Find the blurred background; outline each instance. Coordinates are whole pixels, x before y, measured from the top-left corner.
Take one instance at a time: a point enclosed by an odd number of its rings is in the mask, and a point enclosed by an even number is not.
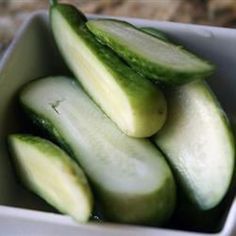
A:
[[[160,20],[163,21],[169,21],[199,24],[220,26],[227,27],[236,28],[236,0],[65,0],[60,2],[72,3],[80,8],[83,12],[88,13],[103,14],[115,16],[126,16]],[[0,52],[5,49],[13,37],[16,31],[22,23],[33,11],[48,8],[48,0],[0,0]]]

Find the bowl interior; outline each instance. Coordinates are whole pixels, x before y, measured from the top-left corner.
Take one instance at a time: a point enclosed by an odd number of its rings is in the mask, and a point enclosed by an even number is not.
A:
[[[11,46],[0,65],[0,91],[1,95],[0,104],[0,185],[1,192],[0,197],[0,204],[9,206],[46,211],[54,211],[53,209],[33,194],[24,189],[16,179],[8,152],[6,143],[8,134],[18,132],[33,132],[29,123],[23,118],[18,106],[17,97],[20,88],[28,81],[49,75],[64,74],[70,73],[64,64],[62,59],[55,46],[49,27],[47,14],[44,13],[33,16],[24,29]],[[210,85],[217,96],[221,104],[228,116],[236,132],[236,69],[235,71],[236,51],[235,43],[236,37],[236,32],[228,29],[213,28],[161,22],[131,20],[132,23],[142,26],[148,26],[157,27],[167,33],[176,43],[180,43],[198,54],[211,61],[217,65],[217,70],[214,76],[208,80]],[[216,232],[221,230],[227,217],[228,211],[235,195],[235,181],[233,181],[231,189],[220,206],[207,213],[197,215],[196,219],[190,219],[198,223],[190,224],[186,219],[185,212],[180,210],[174,216],[170,224],[165,227],[183,229],[205,232]]]

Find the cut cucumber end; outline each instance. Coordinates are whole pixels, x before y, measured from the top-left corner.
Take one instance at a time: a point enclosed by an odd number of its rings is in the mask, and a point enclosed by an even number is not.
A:
[[[97,20],[89,20],[86,24],[90,31],[102,42],[114,50],[118,54],[134,69],[151,79],[158,80],[162,83],[169,85],[177,85],[189,82],[193,80],[201,78],[201,79],[210,74],[214,71],[214,66],[180,47],[143,32],[129,23],[117,20],[103,19],[99,19]]]
[[[166,221],[170,216],[173,211],[175,204],[175,183],[171,172],[161,153],[148,140],[131,138],[121,132],[102,112],[84,92],[73,80],[60,76],[47,78],[32,82],[23,89],[20,95],[20,99],[23,106],[38,124],[45,128],[53,135],[62,146],[67,145],[74,155],[93,184],[95,190],[99,199],[103,206],[104,213],[110,219],[125,223],[160,224]]]
[[[231,180],[234,167],[235,157],[235,144],[232,137],[233,137],[224,113],[214,95],[204,82],[198,81],[182,86],[167,90],[168,103],[169,111],[167,121],[164,127],[155,137],[155,142],[166,155],[172,168],[179,180],[185,193],[192,202],[202,210],[208,210],[218,205],[225,195],[228,189]]]
[[[11,153],[12,153],[16,168],[17,169],[22,180],[25,185],[61,212],[70,215],[77,221],[81,223],[88,221],[92,211],[93,203],[92,195],[88,183],[84,174],[74,161],[70,159],[65,152],[55,145],[47,140],[29,135],[15,134],[9,136],[9,144]]]
[[[108,48],[100,44],[85,26],[84,21],[79,20],[75,9],[72,11],[66,11],[67,6],[61,5],[51,10],[51,23],[53,32],[58,46],[68,65],[74,73],[80,83],[88,94],[113,122],[126,134],[133,137],[148,137],[156,133],[164,124],[166,117],[166,102],[163,94],[155,85],[130,69],[124,62],[119,59],[117,55]]]
[[[163,181],[163,185],[158,187],[156,190],[154,189],[150,192],[136,193],[140,196],[136,196],[131,193],[111,193],[107,190],[106,195],[102,200],[101,203],[105,210],[104,215],[112,221],[116,222],[133,224],[150,225],[156,226],[165,224],[171,217],[174,211],[175,207],[176,200],[175,191],[175,184],[171,175],[164,180]]]

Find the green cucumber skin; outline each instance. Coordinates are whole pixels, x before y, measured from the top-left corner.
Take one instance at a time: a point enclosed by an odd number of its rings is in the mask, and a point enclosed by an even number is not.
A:
[[[85,16],[75,8],[73,6],[62,4],[58,4],[50,8],[50,14],[52,30],[53,30],[53,16],[54,12],[58,12],[62,15],[73,30],[77,34],[96,56],[106,67],[108,71],[112,74],[116,82],[122,89],[126,95],[133,110],[135,110],[132,116],[138,117],[139,121],[137,121],[136,127],[137,127],[135,131],[131,130],[127,127],[122,127],[115,122],[123,132],[130,136],[143,138],[151,136],[159,130],[165,122],[167,110],[165,97],[159,88],[153,83],[134,71],[121,60],[112,50],[98,42],[94,36],[88,29],[85,24],[86,20]],[[99,107],[114,121],[113,117],[109,116],[108,112],[103,109],[103,105],[98,103],[93,95],[89,92],[85,86],[81,83],[84,89]],[[155,121],[155,117],[158,117],[160,124]],[[57,41],[56,33],[53,34],[56,41]],[[79,76],[76,77],[80,82]],[[65,60],[67,61],[65,54],[64,56]],[[69,63],[66,64],[70,67]],[[60,51],[60,45],[58,45]]]
[[[75,155],[70,147],[70,146],[63,137],[63,136],[48,119],[42,115],[37,115],[37,114],[33,109],[26,106],[25,107],[23,103],[20,105],[23,107],[23,111],[27,117],[29,117],[32,122],[36,127],[41,128],[48,134],[50,139],[54,142],[61,146],[70,156],[76,160]]]
[[[169,67],[160,65],[156,63],[152,62],[136,53],[128,48],[123,46],[122,43],[117,40],[96,28],[96,25],[94,25],[94,22],[99,21],[108,21],[121,24],[125,27],[129,27],[137,30],[142,32],[143,31],[130,24],[126,22],[112,19],[106,20],[99,19],[97,20],[89,20],[86,24],[89,29],[97,38],[112,49],[118,54],[136,71],[142,74],[150,79],[169,86],[180,85],[190,82],[194,80],[202,79],[212,74],[214,70],[214,66],[208,62],[201,59],[200,60],[208,65],[205,70],[199,71],[192,71],[176,70]],[[189,52],[185,51],[185,53],[198,60],[200,59]],[[166,41],[165,42],[175,47],[180,47]],[[160,40],[163,42],[165,40]],[[158,40],[158,37],[155,38]]]
[[[71,24],[74,30],[79,32],[79,27],[83,27],[83,26],[87,20],[86,16],[80,11],[79,11],[73,6],[69,4],[55,4],[50,7],[49,15],[50,17],[50,21],[52,21],[52,14],[54,10],[57,10],[61,12],[61,14],[65,15],[68,19],[68,20]]]
[[[115,222],[126,223],[139,224],[144,225],[159,226],[165,224],[171,217],[173,213],[173,209],[175,208],[175,195],[170,193],[175,189],[175,185],[172,178],[168,178],[164,184],[168,187],[155,192],[151,195],[147,196],[143,199],[136,198],[131,196],[120,196],[110,193],[106,191],[105,196],[103,191],[98,191],[98,197],[100,197],[100,200],[105,211],[105,216],[109,219]],[[151,210],[152,208],[152,215],[149,211],[145,216],[144,212],[147,211],[147,206]],[[159,199],[161,202],[161,199],[165,199],[162,205],[158,205]],[[97,189],[102,189],[101,186],[97,186]],[[135,212],[135,215],[132,215],[132,212]],[[121,214],[117,214],[118,211]],[[136,220],[141,219],[143,220]]]
[[[92,213],[93,207],[93,196],[88,182],[86,177],[84,173],[75,162],[71,160],[67,154],[60,148],[51,142],[45,139],[27,134],[12,134],[8,136],[9,149],[11,154],[14,159],[16,169],[20,179],[22,180],[22,184],[26,186],[30,190],[38,195],[48,203],[53,206],[62,213],[71,215],[74,218],[79,222],[87,222]],[[41,152],[48,158],[56,161],[58,160],[65,165],[73,176],[76,176],[76,182],[80,187],[81,191],[83,191],[87,198],[87,205],[89,214],[85,218],[84,215],[81,219],[76,216],[72,215],[67,211],[65,207],[58,204],[54,201],[46,191],[36,186],[36,185],[32,180],[30,176],[26,174],[19,163],[17,159],[17,154],[14,149],[14,142],[20,142],[30,145],[36,149]]]
[[[166,163],[167,172],[166,181],[161,188],[157,188],[154,192],[150,193],[141,194],[138,196],[132,195],[127,195],[127,193],[116,193],[109,191],[109,189],[104,188],[103,184],[98,181],[89,170],[81,161],[85,156],[74,149],[78,148],[81,149],[80,143],[76,147],[71,144],[69,140],[65,140],[64,136],[58,126],[57,128],[57,122],[51,120],[41,112],[37,111],[34,107],[30,107],[21,97],[20,101],[22,106],[34,123],[38,125],[50,134],[57,142],[61,147],[70,152],[83,168],[94,187],[95,192],[103,208],[103,212],[109,220],[125,223],[139,224],[156,225],[161,225],[169,219],[173,212],[175,205],[175,185],[173,177]],[[150,148],[155,153],[157,158],[163,158],[157,149],[147,140],[130,138],[120,132],[106,116],[104,116],[104,123],[110,123],[114,128],[114,132],[120,135],[130,143],[129,139],[140,144],[140,146],[147,145],[147,152]],[[25,87],[21,93],[23,95],[31,87],[31,83]],[[118,150],[122,147],[116,147],[114,142],[114,150]],[[95,140],[94,142],[91,136],[91,143],[98,142]],[[113,141],[109,139],[109,145],[113,143]],[[100,114],[101,112],[97,107],[96,109]],[[94,154],[99,156],[100,150],[98,153]],[[115,155],[116,152],[111,155]],[[93,106],[96,107],[95,103]],[[103,131],[101,127],[101,132]]]
[[[107,189],[103,189],[103,186],[95,181],[87,174],[90,180],[94,187],[97,196],[102,207],[102,213],[106,216],[104,217],[108,219],[115,222],[136,224],[151,225],[161,225],[167,222],[168,219],[172,216],[175,206],[175,193],[169,194],[171,192],[175,189],[175,185],[172,178],[166,179],[166,185],[169,187],[153,193],[153,195],[148,196],[143,199],[136,198],[130,197],[126,195],[118,195],[108,191]],[[62,148],[68,152],[72,157],[80,163],[80,161],[68,142],[65,141],[63,137],[58,130],[55,125],[42,115],[43,114],[38,115],[31,109],[30,109],[24,105],[22,105],[27,112],[33,123],[45,130],[57,143]],[[166,199],[162,206],[158,207],[157,203],[157,199],[162,198],[164,195]],[[146,211],[147,202],[149,208],[153,210],[153,214],[147,213],[147,215],[142,214]],[[133,212],[136,214],[133,217]]]
[[[165,144],[168,144],[168,140],[172,140],[171,136],[172,137],[178,132],[174,127],[168,128],[168,117],[167,120],[166,126],[163,127],[162,131],[154,136],[153,139],[157,146],[164,152],[175,175],[179,183],[184,195],[192,205],[195,208],[197,208],[201,211],[205,211],[210,210],[218,205],[222,200],[227,192],[231,182],[234,170],[235,156],[235,143],[234,136],[232,132],[231,127],[226,115],[220,105],[215,95],[205,82],[201,81],[196,81],[184,86],[194,86],[195,91],[199,91],[205,98],[206,101],[210,101],[210,103],[214,105],[218,115],[227,137],[226,141],[230,147],[231,155],[226,157],[228,158],[227,162],[231,161],[231,165],[228,168],[228,176],[226,182],[224,183],[225,187],[223,193],[219,194],[219,193],[214,197],[212,192],[212,195],[200,195],[195,191],[193,191],[190,187],[185,181],[178,169],[176,169],[176,165],[175,161],[176,157],[172,156],[168,156],[168,149]],[[180,92],[181,88],[180,86],[179,88],[167,90],[167,94],[169,95],[169,99],[173,99],[175,95],[172,91],[179,90]],[[212,182],[212,185],[209,185],[209,188],[215,185]],[[178,119],[176,118],[175,122],[178,123]],[[205,181],[209,181],[206,178]]]
[[[140,29],[144,32],[158,38],[158,39],[162,40],[166,42],[170,42],[170,41],[166,35],[161,31],[155,28],[151,27],[141,27]]]

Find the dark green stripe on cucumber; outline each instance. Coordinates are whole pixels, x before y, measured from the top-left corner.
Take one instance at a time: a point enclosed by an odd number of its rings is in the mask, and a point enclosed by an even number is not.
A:
[[[9,136],[9,147],[14,160],[15,165],[19,175],[25,185],[61,212],[72,216],[77,222],[87,222],[91,214],[93,207],[93,199],[91,191],[85,175],[78,165],[62,150],[54,144],[47,140],[34,136],[22,134],[13,134]]]
[[[134,71],[127,65],[109,48],[99,43],[85,25],[86,17],[75,8],[70,5],[58,4],[51,8],[50,15],[52,30],[57,44],[69,67],[75,75],[78,80],[89,95],[99,106],[116,124],[123,132],[130,136],[137,137],[147,137],[152,135],[158,131],[164,123],[166,116],[166,104],[164,96],[157,86]]]
[[[141,73],[151,79],[167,85],[178,85],[186,83],[196,79],[202,79],[210,75],[214,70],[214,66],[208,62],[187,51],[180,47],[143,32],[143,31],[128,23],[123,21],[107,19],[100,19],[96,20],[89,20],[86,24],[90,31],[102,42],[110,47],[118,54],[135,70]]]
[[[171,172],[165,160],[162,155],[150,141],[145,139],[136,139],[129,137],[121,132],[84,92],[75,81],[64,77],[51,77],[32,82],[21,91],[20,98],[21,103],[28,113],[32,113],[33,120],[37,116],[37,121],[42,127],[47,129],[57,140],[63,146],[65,142],[72,151],[75,157],[93,184],[95,190],[102,205],[106,216],[111,220],[119,222],[139,224],[161,224],[169,218],[173,211],[175,204],[175,183]]]

